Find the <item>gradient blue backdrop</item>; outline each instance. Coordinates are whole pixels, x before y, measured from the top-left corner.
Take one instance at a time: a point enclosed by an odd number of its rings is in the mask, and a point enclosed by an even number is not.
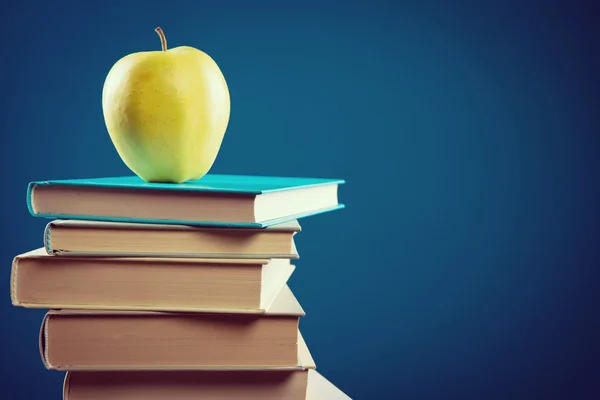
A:
[[[170,47],[187,44],[208,52],[221,67],[231,90],[232,118],[213,173],[255,174],[346,178],[340,195],[346,210],[306,219],[298,243],[301,259],[290,283],[308,314],[300,324],[321,373],[355,399],[592,399],[600,396],[599,241],[599,128],[600,14],[592,2],[489,2],[479,1],[397,2],[387,1],[339,2],[189,1],[19,1],[1,2],[0,103],[3,238],[1,248],[5,292],[0,308],[1,397],[8,399],[60,399],[63,374],[44,370],[37,348],[38,327],[44,312],[11,307],[9,296],[10,265],[13,255],[41,246],[45,220],[30,217],[25,206],[25,187],[30,180],[91,177],[129,174],[110,142],[102,118],[101,91],[105,76],[114,62],[128,53],[161,48],[154,27],[163,27]]]

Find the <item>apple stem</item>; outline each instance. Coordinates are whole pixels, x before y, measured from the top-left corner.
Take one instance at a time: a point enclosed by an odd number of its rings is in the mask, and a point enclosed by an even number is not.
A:
[[[166,38],[163,31],[160,27],[155,28],[155,32],[157,32],[159,36],[161,41],[162,51],[166,51],[167,49],[167,43]]]

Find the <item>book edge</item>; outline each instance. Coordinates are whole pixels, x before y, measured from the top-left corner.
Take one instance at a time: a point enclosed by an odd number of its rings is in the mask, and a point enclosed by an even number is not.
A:
[[[48,338],[48,322],[52,313],[53,315],[52,309],[45,314],[40,327],[39,338],[39,348],[42,362],[46,369],[51,370],[57,369],[53,366],[52,366],[48,359],[48,350],[46,342]]]
[[[50,363],[48,359],[48,348],[46,343],[48,336],[48,322],[52,315],[70,314],[59,310],[48,310],[40,326],[39,343],[40,352],[42,361],[46,369],[50,370],[63,371],[129,371],[133,370],[140,371],[242,371],[291,371],[316,369],[316,365],[308,347],[299,329],[297,330],[298,334],[297,347],[297,365],[283,366],[236,366],[232,367],[220,366],[177,367],[170,366],[167,370],[161,366],[152,366],[138,367],[126,366],[122,367],[116,366],[108,366],[102,367],[92,366],[88,367],[68,366],[55,366]]]
[[[215,260],[221,260],[225,259],[230,261],[234,264],[265,264],[257,261],[268,259],[284,259],[295,260],[299,259],[299,255],[296,250],[296,253],[282,254],[241,254],[221,253],[223,254],[212,253],[196,254],[178,253],[176,258],[185,259],[203,260],[202,263],[209,263]],[[89,258],[100,257],[114,259],[134,258],[139,259],[173,259],[174,254],[165,253],[107,252],[87,252],[52,249],[52,253],[47,254],[71,258]],[[241,260],[248,260],[249,262],[238,262]],[[251,260],[256,262],[250,262]]]
[[[227,188],[215,189],[190,185],[180,184],[171,186],[163,184],[150,183],[141,181],[138,185],[130,185],[106,182],[98,182],[99,179],[125,179],[136,178],[130,174],[129,176],[102,177],[92,178],[32,181],[29,185],[66,186],[73,186],[124,189],[149,190],[186,191],[194,192],[215,193],[237,194],[254,196],[255,195],[305,188],[335,184],[339,185],[347,183],[344,179],[332,178],[285,177],[271,176],[248,176],[246,177],[259,178],[300,179],[313,180],[313,182],[302,185],[280,187],[271,189],[243,190]],[[205,176],[216,177],[214,176],[227,177],[240,177],[244,175],[211,174],[207,174]]]
[[[11,302],[13,306],[22,306],[22,303],[18,299],[17,287],[18,271],[18,266],[21,256],[17,256],[13,258],[11,269],[10,288],[11,298]]]
[[[129,367],[131,366],[119,367],[115,366],[101,367],[57,366],[53,366],[49,369],[56,371],[61,371],[63,372],[72,371],[141,371],[215,371],[231,372],[238,371],[262,371],[266,372],[275,371],[300,371],[311,370],[300,365],[295,366],[241,366],[232,367],[216,366],[186,367],[173,367],[171,366],[167,368],[161,366],[139,367]]]
[[[223,314],[246,315],[264,315],[266,310],[259,308],[255,309],[249,308],[223,308],[197,307],[181,308],[150,306],[123,306],[99,305],[93,305],[87,304],[83,305],[52,303],[43,303],[19,302],[17,306],[29,309],[59,309],[64,311],[63,314],[87,314],[98,315],[103,314],[149,314],[147,313],[156,314],[176,313],[191,314]],[[86,313],[86,309],[92,312]],[[74,311],[70,313],[69,310]]]
[[[51,232],[53,227],[55,223],[55,221],[49,221],[51,222],[47,223],[44,229],[43,238],[43,246],[45,250],[48,255],[51,255],[55,252],[52,250],[51,243]]]
[[[35,182],[30,182],[27,187],[26,200],[28,211],[32,216],[36,216],[37,214],[34,207],[33,202],[33,196],[35,187],[39,184]]]
[[[65,372],[65,377],[63,383],[63,400],[68,400],[70,399],[71,379],[71,375],[70,371]]]
[[[150,262],[163,262],[168,261],[173,263],[194,264],[207,264],[228,265],[226,264],[238,265],[261,266],[267,264],[273,258],[289,259],[286,257],[272,257],[250,258],[200,257],[196,256],[192,257],[173,257],[172,255],[168,257],[149,256],[139,257],[131,257],[130,254],[119,256],[105,256],[109,253],[103,253],[103,261],[116,262],[124,262],[122,263],[143,261]],[[22,259],[30,259],[34,258],[41,259],[51,258],[55,256],[46,252],[44,247],[40,247],[18,255],[17,258]],[[91,253],[79,254],[68,252],[70,260],[79,259],[85,261],[93,258],[88,255],[100,256],[100,253]]]
[[[65,219],[91,221],[122,222],[131,223],[138,223],[172,225],[183,225],[230,228],[265,228],[282,223],[322,214],[346,208],[345,204],[340,203],[335,206],[299,214],[291,215],[265,221],[240,223],[236,222],[174,220],[146,219],[140,219],[128,217],[118,217],[96,216],[66,214],[46,213],[38,213],[32,214],[34,217],[52,219]]]
[[[56,305],[51,306],[53,307],[43,306],[43,308],[50,308],[49,315],[159,315],[186,314],[248,314],[238,312],[231,309],[211,309],[211,311],[167,311],[152,309],[154,310],[135,310],[109,309],[105,306],[92,309],[88,306],[77,308],[70,306],[67,308],[63,308]],[[300,318],[306,315],[300,304],[286,283],[276,297],[269,310],[262,310],[258,313],[252,313],[258,316],[270,317],[271,316],[278,316]],[[288,308],[288,313],[277,307]]]
[[[277,224],[271,225],[266,229],[254,227],[207,226],[201,225],[196,226],[188,224],[152,223],[112,221],[102,221],[94,219],[67,219],[59,218],[49,222],[56,227],[62,227],[69,228],[74,227],[86,229],[123,229],[136,231],[145,230],[171,230],[184,231],[197,229],[202,230],[218,231],[234,229],[238,231],[253,231],[258,232],[262,231],[273,232],[287,232],[295,234],[301,232],[302,228],[299,222],[294,219]]]

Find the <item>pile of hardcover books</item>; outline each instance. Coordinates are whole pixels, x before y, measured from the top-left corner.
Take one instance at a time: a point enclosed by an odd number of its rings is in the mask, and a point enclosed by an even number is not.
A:
[[[29,185],[27,199],[31,215],[50,218],[44,234],[44,247],[15,257],[12,268],[11,295],[14,306],[49,309],[41,325],[40,347],[43,363],[48,369],[66,371],[63,397],[70,400],[197,399],[350,399],[318,372],[298,325],[305,313],[286,283],[296,267],[291,262],[299,257],[293,238],[301,230],[297,219],[344,207],[338,201],[338,189],[343,180],[221,175],[206,175],[202,179],[181,184],[147,183],[136,177],[128,177],[34,182]]]

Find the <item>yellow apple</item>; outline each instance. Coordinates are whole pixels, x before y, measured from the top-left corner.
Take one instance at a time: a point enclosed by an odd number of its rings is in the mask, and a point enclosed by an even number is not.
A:
[[[104,84],[102,96],[103,115],[109,135],[119,155],[127,166],[138,176],[148,182],[180,183],[192,179],[198,179],[206,174],[212,166],[217,156],[229,121],[230,111],[230,96],[224,76],[215,61],[205,53],[195,48],[184,46],[169,49],[162,29],[155,28],[161,39],[162,50],[132,53],[118,60],[109,71]]]

